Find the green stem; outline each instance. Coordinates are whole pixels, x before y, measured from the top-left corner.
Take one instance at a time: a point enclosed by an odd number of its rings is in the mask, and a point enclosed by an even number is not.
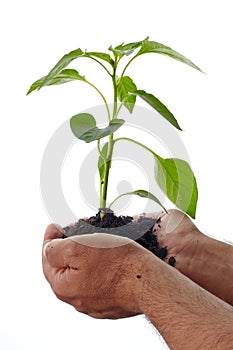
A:
[[[139,56],[137,55],[136,55],[132,57],[128,62],[124,68],[122,72],[120,80],[124,75],[126,70],[133,60],[137,57]]]
[[[118,141],[122,141],[120,140],[127,141],[128,141],[136,144],[150,152],[155,158],[159,160],[162,159],[161,157],[154,152],[149,148],[141,143],[135,140],[125,137],[121,137],[114,140],[115,144]]]
[[[112,157],[114,142],[113,138],[113,134],[111,134],[110,136],[109,134],[108,149],[108,153],[106,158],[104,174],[103,184],[101,184],[100,203],[100,208],[106,208],[107,196],[108,187],[109,173],[111,165]]]
[[[107,199],[108,185],[110,166],[111,168],[112,157],[114,145],[115,140],[114,142],[113,134],[109,134],[108,146],[108,150],[106,158],[103,183],[104,184],[100,184],[100,189],[101,187],[100,194],[100,208],[104,208],[106,207]],[[113,110],[112,119],[116,118],[117,114],[117,93],[116,72],[117,62],[116,60],[113,69],[112,81],[113,85],[114,95],[114,103]]]
[[[91,56],[85,56],[93,60],[103,67],[108,74],[108,75],[113,76],[111,74],[104,64],[103,64],[98,60],[95,58]]]
[[[110,209],[113,204],[119,199],[124,196],[129,194],[131,193],[124,193],[118,196],[110,203],[109,208]]]
[[[98,139],[97,144],[97,148],[100,156],[104,159],[104,157],[102,155],[100,147],[100,139]]]
[[[103,181],[100,177],[100,187],[99,191],[100,195],[100,208],[103,208],[103,199],[102,201],[103,195],[103,182],[101,181]],[[100,156],[103,160],[105,164],[106,163],[106,159],[103,155],[101,151],[100,144],[100,138],[97,142],[97,147],[99,154],[99,158]]]
[[[103,100],[106,107],[108,119],[109,123],[111,119],[110,115],[110,111],[106,100],[104,96],[100,90],[93,84],[90,82],[86,80],[86,83],[93,87],[99,94]]]
[[[117,116],[117,90],[116,75],[116,67],[114,66],[112,78],[114,93],[114,100],[113,115],[112,119],[116,118]]]

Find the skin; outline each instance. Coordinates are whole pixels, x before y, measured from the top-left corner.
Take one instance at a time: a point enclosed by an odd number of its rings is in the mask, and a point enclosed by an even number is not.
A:
[[[175,267],[183,274],[213,294],[232,305],[233,305],[233,246],[207,236],[200,231],[188,217],[178,210],[170,210],[168,215],[162,216],[161,222],[155,225],[154,230],[161,246],[168,246],[168,260],[170,256],[174,256],[176,260]]]
[[[168,256],[175,256],[177,261],[175,269],[160,260],[151,253],[136,243],[126,238],[103,234],[85,235],[72,238],[61,239],[63,233],[62,229],[54,225],[49,225],[45,233],[43,248],[43,267],[44,273],[54,292],[59,299],[72,305],[79,311],[96,318],[109,318],[114,319],[141,314],[145,314],[162,335],[171,349],[222,349],[233,349],[233,344],[232,323],[233,325],[232,288],[233,265],[231,260],[232,252],[232,247],[203,235],[186,216],[177,211],[170,211],[168,215],[163,216],[160,223],[155,225],[154,230],[158,237],[160,243],[168,247]]]

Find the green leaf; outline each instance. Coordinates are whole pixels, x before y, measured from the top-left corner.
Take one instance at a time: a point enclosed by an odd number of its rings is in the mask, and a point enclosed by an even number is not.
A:
[[[46,85],[48,81],[49,81],[53,78],[58,74],[66,67],[75,59],[79,57],[84,55],[84,52],[79,48],[75,50],[70,52],[69,53],[64,55],[50,71],[41,84],[40,88]]]
[[[124,106],[128,109],[131,114],[132,112],[136,101],[136,97],[133,93],[138,90],[136,86],[131,78],[127,76],[124,76],[120,78],[117,87],[117,92],[119,100],[123,103]]]
[[[114,64],[114,62],[110,55],[105,53],[99,52],[86,52],[85,55],[86,56],[88,57],[91,56],[99,58],[107,62],[113,66]]]
[[[51,80],[47,80],[43,86],[56,85],[63,84],[72,81],[77,80],[86,81],[84,77],[79,74],[75,69],[66,69],[64,70],[63,70],[58,74],[50,79]],[[40,88],[45,78],[46,77],[42,77],[42,78],[34,82],[31,86],[27,93],[27,95],[29,94],[33,91]]]
[[[179,125],[177,121],[174,116],[162,102],[154,96],[142,90],[137,90],[132,94],[138,96],[146,102],[153,108],[168,121],[175,127],[180,130],[182,130]]]
[[[114,48],[110,47],[109,50],[114,52],[115,53],[119,56],[121,57],[125,55],[127,56],[131,54],[138,48],[142,45],[143,41],[148,39],[148,36],[146,39],[136,42],[129,43],[125,44],[123,43],[119,45]]]
[[[176,158],[172,158],[164,159],[158,156],[157,157],[157,171],[155,171],[155,176],[158,183],[161,189],[174,204],[180,209],[189,215],[193,218],[195,218],[196,208],[198,197],[198,190],[196,180],[194,175],[189,165],[186,161]]]
[[[90,114],[88,113],[82,113],[76,115],[71,118],[70,122],[70,126],[72,131],[76,137],[88,143],[102,138],[107,136],[113,133],[117,130],[123,125],[124,121],[125,120],[119,119],[115,119],[111,120],[108,126],[104,128],[100,129],[96,126],[96,121],[94,117]]]
[[[156,197],[151,193],[145,190],[135,190],[137,191],[130,192],[127,194],[136,195],[137,195],[144,198],[148,198],[148,199],[152,200],[158,204],[167,212],[167,211],[161,203],[157,197]]]
[[[110,204],[109,208],[120,198],[127,195],[136,195],[143,198],[147,198],[151,200],[152,200],[158,204],[167,212],[167,211],[161,203],[157,197],[156,197],[151,193],[145,190],[143,190],[139,189],[134,191],[125,193],[120,195]]]
[[[137,56],[147,53],[156,53],[168,56],[172,58],[188,65],[200,71],[202,70],[191,61],[184,56],[169,47],[162,44],[154,41],[144,40],[142,43],[142,44],[141,48],[137,54]]]
[[[85,81],[85,78],[79,75],[77,71],[73,69],[63,69],[67,66],[75,59],[79,57],[96,57],[106,61],[112,65],[115,63],[109,54],[98,52],[88,52],[84,53],[80,48],[73,51],[63,56],[47,75],[34,82],[30,88],[27,94],[28,94],[36,89],[40,89],[44,86],[60,84],[73,80],[81,80]],[[66,77],[62,76],[66,74],[68,76],[66,81]]]
[[[70,121],[70,126],[73,133],[77,138],[82,139],[86,132],[96,127],[96,123],[95,119],[91,114],[87,113],[81,113],[72,117]]]
[[[106,142],[103,147],[101,151],[101,155],[99,156],[98,163],[98,167],[100,179],[101,183],[104,179],[105,163],[107,161],[106,156],[107,158],[108,148],[108,142]]]

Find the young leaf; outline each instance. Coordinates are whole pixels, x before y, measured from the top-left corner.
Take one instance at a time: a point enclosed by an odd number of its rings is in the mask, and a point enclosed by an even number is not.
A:
[[[141,48],[137,54],[137,56],[147,53],[156,53],[168,56],[172,58],[188,65],[200,71],[202,70],[191,61],[184,56],[169,47],[162,44],[154,41],[144,40],[142,43],[142,44]]]
[[[44,83],[42,82],[44,82],[45,77],[43,77],[33,83],[27,93],[27,95],[31,93],[33,91],[40,88],[42,83],[44,84],[42,85],[45,86],[63,84],[72,81],[77,80],[86,81],[84,77],[79,74],[75,69],[65,69],[60,72],[60,73],[48,80]]]
[[[177,121],[174,116],[168,109],[161,101],[151,94],[148,93],[143,90],[137,90],[132,94],[138,96],[146,102],[168,121],[175,127],[180,130],[182,130],[179,125]]]
[[[167,211],[161,203],[157,197],[156,197],[151,193],[145,190],[143,190],[139,189],[134,191],[125,193],[120,195],[110,204],[109,208],[120,198],[127,195],[137,195],[144,198],[148,198],[148,199],[152,200],[158,204],[167,212]]]
[[[91,57],[93,56],[101,59],[107,62],[113,66],[114,64],[114,62],[110,55],[105,53],[99,52],[87,52],[86,51],[85,56],[89,57],[87,56],[91,56]]]
[[[144,198],[148,198],[148,199],[152,200],[157,203],[167,212],[167,211],[161,203],[157,197],[156,197],[151,193],[145,190],[135,190],[137,191],[130,192],[127,194],[137,195]]]
[[[44,79],[42,83],[41,84],[40,88],[45,85],[46,85],[48,81],[49,81],[62,71],[65,67],[67,67],[69,63],[70,63],[75,59],[79,57],[84,55],[83,51],[79,48],[78,49],[70,52],[62,57],[52,69]]]
[[[108,49],[114,52],[118,55],[121,56],[125,55],[127,56],[133,53],[135,50],[136,49],[141,46],[144,41],[148,39],[148,36],[147,38],[141,41],[135,42],[130,43],[126,44],[123,43],[119,45],[114,48],[111,47]]]
[[[136,97],[134,93],[137,91],[137,87],[136,86],[131,78],[127,76],[124,76],[120,78],[117,86],[117,92],[119,100],[123,103],[124,106],[128,109],[131,114],[132,112],[136,101]]]
[[[94,117],[90,114],[88,113],[83,113],[75,115],[71,118],[70,122],[70,126],[73,133],[76,137],[88,143],[102,138],[107,136],[113,133],[123,125],[124,121],[125,120],[119,119],[115,119],[111,120],[108,126],[104,128],[100,129],[96,126],[96,121]]]
[[[164,159],[160,157],[156,157],[157,161],[157,168],[155,172],[155,176],[158,183],[161,189],[174,204],[183,211],[189,215],[193,218],[195,218],[196,207],[198,198],[198,191],[195,177],[188,163],[183,160],[175,158],[173,160],[172,158]]]

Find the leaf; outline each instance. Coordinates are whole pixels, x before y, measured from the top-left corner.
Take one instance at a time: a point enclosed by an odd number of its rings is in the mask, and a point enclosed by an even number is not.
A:
[[[135,50],[136,49],[142,45],[143,41],[148,39],[148,36],[147,38],[141,41],[135,42],[130,43],[126,44],[123,43],[119,45],[114,48],[110,47],[109,50],[114,52],[115,53],[119,56],[121,57],[125,55],[127,56],[133,53]]]
[[[107,158],[108,148],[108,142],[106,142],[103,147],[101,151],[101,155],[99,156],[98,163],[98,167],[100,179],[101,183],[104,179],[105,164],[106,156]]]
[[[175,51],[169,47],[162,44],[154,41],[144,40],[142,43],[141,48],[137,54],[137,56],[147,53],[156,53],[168,56],[172,58],[188,65],[200,71],[202,70],[191,61],[176,51]]]
[[[186,161],[176,158],[172,158],[164,159],[158,156],[157,157],[157,171],[155,172],[155,176],[159,186],[161,189],[174,204],[180,209],[189,215],[193,218],[195,218],[196,208],[198,197],[198,192],[196,180],[194,175],[189,165]]]
[[[136,97],[133,93],[137,91],[137,87],[136,86],[131,78],[127,76],[122,76],[124,77],[120,78],[118,83],[117,90],[118,98],[129,111],[131,114],[132,112],[136,101]]]
[[[145,190],[135,190],[137,191],[130,192],[127,194],[137,195],[144,198],[148,198],[148,199],[152,200],[157,203],[167,212],[167,211],[161,203],[157,197],[156,197],[151,193]]]
[[[139,189],[131,192],[127,192],[118,196],[110,205],[109,208],[113,205],[112,204],[120,198],[127,195],[138,195],[140,197],[147,198],[151,200],[152,200],[157,203],[167,212],[167,211],[161,203],[157,197],[156,197],[151,193],[145,190],[143,190]]]
[[[79,74],[75,69],[67,69],[63,70],[58,74],[54,77],[53,77],[44,84],[42,85],[45,86],[62,84],[72,81],[77,80],[86,81],[84,77]],[[42,77],[42,78],[34,82],[31,86],[27,93],[27,95],[31,93],[33,91],[40,88],[45,78],[46,77]]]
[[[81,113],[72,117],[70,121],[70,126],[73,133],[77,138],[82,139],[84,138],[82,138],[85,134],[85,133],[92,129],[96,127],[96,123],[95,119],[91,114],[87,113]]]
[[[43,87],[43,86],[47,85],[47,82],[51,80],[53,78],[58,74],[66,67],[75,59],[79,57],[84,55],[84,52],[79,48],[66,54],[61,58],[44,79],[39,88]]]
[[[80,48],[73,51],[63,56],[47,75],[34,82],[31,86],[27,94],[28,94],[36,89],[39,89],[45,86],[60,84],[73,80],[81,80],[85,81],[85,78],[79,75],[77,71],[73,69],[62,70],[67,66],[75,59],[79,57],[89,57],[89,58],[93,56],[104,60],[112,65],[114,64],[114,62],[110,55],[105,53],[99,52],[88,52],[84,53]],[[62,81],[63,76],[59,76],[63,73],[64,75],[65,73],[71,77],[73,74],[73,79],[67,78],[67,81]],[[56,82],[60,80],[62,82]],[[77,76],[78,74],[79,78]]]
[[[89,57],[90,56],[92,57],[93,56],[101,59],[107,62],[113,66],[114,64],[114,62],[110,55],[105,53],[99,52],[87,52],[86,51],[85,56]]]
[[[182,130],[179,125],[177,121],[174,116],[168,109],[161,101],[151,94],[148,93],[143,90],[137,90],[132,94],[138,96],[146,102],[153,108],[168,121],[175,127],[180,130]]]
[[[88,143],[102,138],[107,136],[113,133],[123,125],[124,121],[125,120],[119,119],[115,119],[111,120],[108,126],[104,128],[100,129],[96,126],[96,121],[94,117],[90,114],[88,113],[83,113],[75,115],[71,118],[70,122],[70,126],[72,131],[76,137]]]

